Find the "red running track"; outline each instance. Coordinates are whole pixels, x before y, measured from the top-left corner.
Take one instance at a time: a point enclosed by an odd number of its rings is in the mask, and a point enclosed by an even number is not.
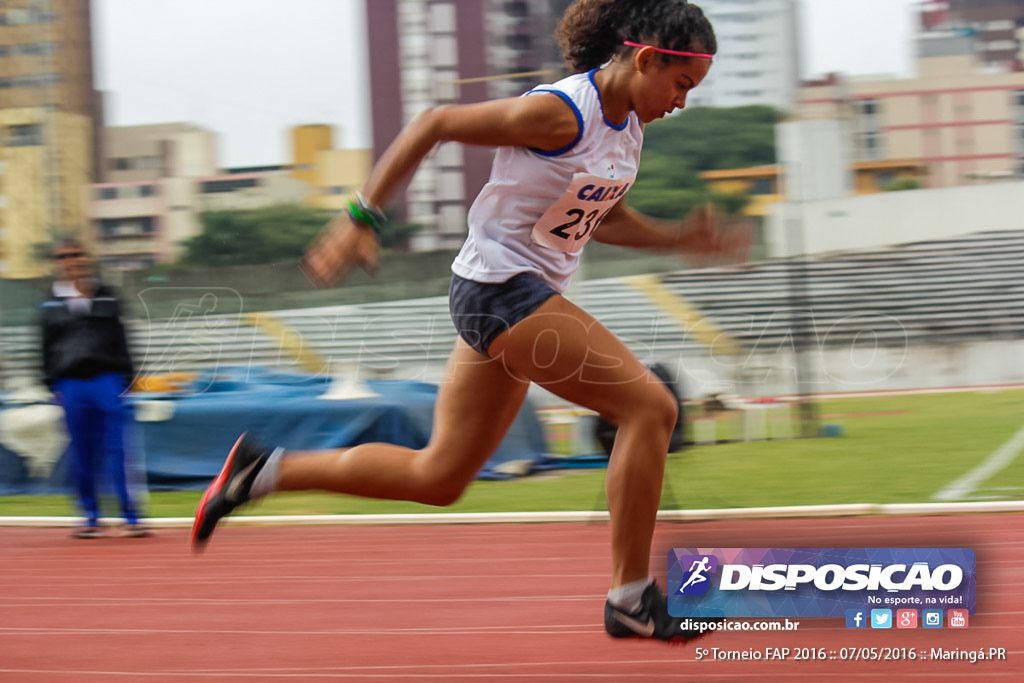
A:
[[[83,683],[121,681],[490,681],[891,681],[1018,681],[1024,678],[1024,579],[1024,515],[993,514],[968,516],[763,520],[660,524],[651,564],[663,580],[666,551],[672,547],[868,547],[942,546],[975,548],[978,559],[978,609],[966,630],[847,631],[842,620],[802,620],[797,632],[718,632],[683,647],[648,641],[608,639],[602,629],[602,610],[609,568],[606,524],[467,525],[344,527],[230,527],[220,530],[203,556],[188,553],[185,530],[163,530],[153,539],[72,540],[67,529],[0,528],[0,682]],[[889,661],[795,660],[796,648],[886,648],[1006,649],[1006,661]],[[789,647],[792,653],[785,661],[697,661],[696,647],[744,652]]]

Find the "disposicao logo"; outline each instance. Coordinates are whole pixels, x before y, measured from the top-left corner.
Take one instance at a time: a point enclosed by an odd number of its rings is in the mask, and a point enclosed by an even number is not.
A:
[[[975,553],[969,548],[717,548],[711,549],[675,548],[668,553],[668,605],[670,614],[679,617],[845,617],[850,628],[861,628],[860,624],[848,623],[854,611],[863,612],[866,627],[893,628],[892,616],[885,627],[867,618],[874,611],[915,610],[956,608],[970,615],[975,609]]]

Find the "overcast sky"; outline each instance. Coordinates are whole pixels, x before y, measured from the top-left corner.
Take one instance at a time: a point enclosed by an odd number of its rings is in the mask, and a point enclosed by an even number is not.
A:
[[[335,126],[335,147],[361,147],[370,144],[363,0],[94,0],[97,87],[106,93],[107,125],[128,125],[184,121],[217,131],[221,166],[285,164],[290,155],[287,129],[294,125],[323,122]],[[835,71],[856,75],[883,74],[906,76],[912,73],[912,0],[802,0],[804,77]]]

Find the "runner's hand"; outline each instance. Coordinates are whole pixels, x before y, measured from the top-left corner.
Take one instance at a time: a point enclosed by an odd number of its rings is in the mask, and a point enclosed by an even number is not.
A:
[[[754,233],[754,222],[750,217],[733,216],[718,218],[712,203],[693,209],[684,220],[681,228],[677,234],[674,250],[678,252],[694,266],[703,267],[747,262]]]
[[[314,285],[321,288],[334,286],[344,281],[355,267],[360,267],[373,276],[379,266],[380,243],[374,231],[368,227],[353,222],[347,213],[341,212],[333,219],[307,249],[303,260],[300,265],[303,271]]]

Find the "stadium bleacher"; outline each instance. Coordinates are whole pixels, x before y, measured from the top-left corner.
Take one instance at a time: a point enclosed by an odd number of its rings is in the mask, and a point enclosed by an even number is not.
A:
[[[750,264],[738,268],[675,273],[662,279],[666,286],[687,299],[743,344],[780,342],[791,330],[795,307],[809,316],[821,346],[845,344],[859,335],[872,334],[880,345],[931,344],[1024,337],[1024,230],[972,234],[956,239],[916,243],[887,248]],[[806,299],[793,299],[792,278],[802,270],[806,281]]]
[[[1024,336],[1024,230],[974,233],[957,238],[792,259],[760,261],[733,267],[680,271],[659,277],[663,287],[686,301],[743,346],[783,344],[798,319],[812,326],[817,345],[843,345],[869,334],[879,346],[958,343],[973,340],[1018,339]],[[455,338],[444,296],[403,301],[265,312],[291,333],[291,342],[267,334],[251,315],[206,316],[167,321],[129,321],[129,331],[141,374],[200,371],[210,368],[248,366],[329,373],[341,367],[357,367],[369,377],[422,377],[425,368],[442,365]],[[643,356],[703,354],[707,350],[688,327],[637,293],[626,278],[580,281],[567,293]],[[15,379],[39,376],[35,329],[5,326],[0,348],[4,386]],[[321,367],[298,367],[295,340],[309,356],[319,359]],[[793,273],[803,273],[805,297],[794,299]]]

